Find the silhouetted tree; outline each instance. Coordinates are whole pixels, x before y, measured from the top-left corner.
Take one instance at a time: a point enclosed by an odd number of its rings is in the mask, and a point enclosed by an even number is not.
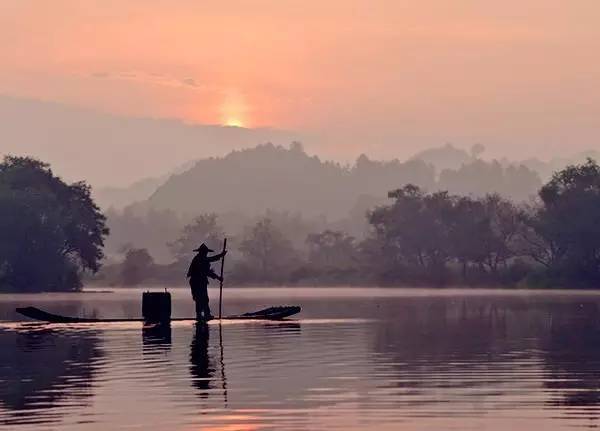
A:
[[[490,231],[489,220],[484,206],[482,202],[468,197],[462,197],[457,199],[454,206],[454,210],[451,216],[449,238],[451,246],[451,252],[461,267],[462,278],[466,281],[468,278],[469,266],[474,265],[481,267],[486,258],[486,239],[490,237]]]
[[[504,199],[497,194],[487,195],[481,200],[485,213],[488,226],[487,235],[482,235],[485,245],[485,256],[482,263],[493,273],[497,272],[500,265],[505,265],[509,259],[515,256],[514,247],[514,242],[521,229],[521,222],[518,211],[514,204],[508,200]]]
[[[154,260],[147,249],[140,249],[132,248],[126,252],[125,258],[121,267],[122,284],[130,286],[139,284],[150,277],[152,274],[154,266]]]
[[[600,279],[600,166],[589,158],[585,164],[569,166],[563,170],[554,174],[552,178],[539,192],[540,204],[525,217],[530,230],[526,238],[530,246],[529,253],[534,259],[548,268],[550,275],[576,284],[595,285]]]
[[[329,267],[346,268],[356,263],[357,253],[354,237],[350,236],[343,232],[339,231],[326,230],[322,232],[308,235],[306,241],[309,250],[308,261],[310,265],[321,267]]]
[[[417,187],[410,184],[402,188],[389,193],[389,197],[395,200],[391,206],[378,207],[369,215],[370,223],[375,227],[375,234],[381,238],[383,244],[382,252],[393,255],[393,260],[407,268],[413,268],[417,270],[421,277],[430,277],[438,281],[442,280],[446,263],[450,257],[450,232],[449,225],[444,218],[450,215],[452,208],[452,200],[446,192],[440,192],[427,195]]]
[[[240,250],[244,257],[244,264],[243,268],[252,275],[259,277],[259,281],[265,281],[278,279],[287,272],[293,269],[292,263],[297,259],[297,255],[290,241],[283,234],[280,230],[275,227],[270,218],[263,218],[247,231],[240,245]]]
[[[515,256],[513,243],[521,228],[519,213],[513,204],[497,195],[488,195],[478,199],[450,195],[446,192],[425,193],[415,186],[408,185],[389,194],[394,200],[393,204],[376,208],[369,216],[375,235],[363,243],[361,248],[380,269],[388,280],[446,282],[452,279],[448,272],[455,264],[460,264],[463,281],[467,279],[469,267],[476,267],[479,274],[490,273],[495,280],[500,267],[507,269],[509,260]],[[383,268],[379,262],[385,262]]]
[[[268,209],[261,219],[269,219],[274,227],[282,233],[285,237],[291,241],[293,247],[300,247],[304,246],[307,237],[310,233],[315,232],[322,228],[324,224],[317,219],[307,219],[299,212],[292,213],[288,211],[277,211]]]
[[[105,218],[91,198],[89,186],[83,182],[67,184],[53,174],[48,164],[32,158],[7,156],[0,166],[0,289],[27,291],[70,290],[80,289],[80,270],[98,271],[103,254],[102,250],[104,237],[109,233],[105,225]]]
[[[212,212],[208,214],[203,214],[197,217],[189,224],[185,226],[179,238],[173,242],[168,244],[177,261],[189,263],[194,255],[193,250],[197,248],[201,243],[205,243],[211,249],[218,250],[223,239],[224,235],[223,229],[218,223],[218,216]]]

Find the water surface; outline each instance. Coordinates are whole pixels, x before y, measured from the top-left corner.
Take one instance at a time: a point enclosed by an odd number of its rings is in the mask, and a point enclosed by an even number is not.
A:
[[[104,317],[138,317],[141,290],[120,290],[115,293],[0,295],[0,421],[0,427],[13,430],[195,430],[430,429],[547,429],[598,427],[600,412],[600,295],[588,292],[540,292],[467,290],[282,288],[278,289],[226,289],[225,312],[233,314],[275,304],[299,304],[304,309],[297,319],[284,322],[232,322],[203,326],[188,322],[174,323],[168,331],[143,332],[139,324],[54,325],[23,322],[13,311],[16,306],[35,305],[61,314]],[[172,289],[174,316],[192,316],[193,309],[187,290]]]

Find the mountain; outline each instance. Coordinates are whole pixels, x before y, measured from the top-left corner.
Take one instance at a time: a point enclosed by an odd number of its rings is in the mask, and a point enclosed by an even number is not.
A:
[[[433,180],[433,169],[422,162],[372,162],[362,155],[353,168],[331,162],[321,161],[318,157],[307,155],[299,144],[292,145],[290,149],[265,143],[252,149],[233,152],[222,158],[212,158],[198,161],[194,167],[181,174],[172,176],[144,203],[147,207],[155,209],[173,209],[180,213],[217,212],[239,212],[251,215],[263,213],[267,209],[298,212],[308,216],[342,217],[356,203],[356,199],[362,194],[384,196],[389,189],[410,180],[426,187],[431,185]]]
[[[397,161],[373,161],[362,154],[352,167],[321,160],[317,157],[306,154],[299,143],[288,148],[266,144],[250,149],[232,152],[225,157],[200,160],[188,171],[172,176],[153,193],[148,200],[137,205],[135,210],[171,210],[184,215],[191,215],[205,212],[228,213],[241,213],[251,216],[263,213],[267,210],[298,212],[309,217],[326,216],[330,221],[347,218],[357,204],[357,200],[369,196],[375,201],[383,201],[389,191],[411,183],[428,190],[446,190],[468,194],[479,195],[496,191],[519,200],[525,200],[536,193],[541,183],[536,173],[523,166],[503,167],[500,163],[476,160],[455,170],[444,169],[439,175],[443,180],[437,181],[435,168],[421,160]]]
[[[162,184],[172,175],[184,172],[191,168],[195,164],[195,160],[186,163],[166,174],[156,177],[144,178],[135,182],[128,186],[124,187],[103,187],[93,189],[93,195],[96,202],[101,208],[106,209],[110,208],[117,209],[122,209],[136,202],[148,199],[156,190]]]
[[[0,154],[30,155],[47,162],[68,181],[85,180],[95,187],[119,187],[124,184],[130,184],[142,178],[158,177],[191,160],[212,156],[226,154],[234,149],[251,147],[266,142],[287,143],[304,138],[295,132],[270,129],[251,129],[205,125],[190,125],[177,120],[123,117],[102,113],[87,109],[56,103],[0,96]]]
[[[496,161],[475,160],[456,169],[445,169],[438,173],[433,166],[421,160],[401,161],[375,161],[362,154],[352,166],[322,160],[305,152],[300,144],[296,143],[289,148],[267,144],[248,149],[232,152],[225,156],[198,160],[187,170],[171,175],[147,198],[118,210],[106,211],[111,232],[106,244],[107,255],[118,255],[127,244],[147,248],[157,261],[168,262],[172,257],[167,245],[179,236],[185,224],[201,213],[218,213],[220,225],[233,237],[238,236],[259,217],[267,215],[295,242],[295,246],[303,246],[307,231],[314,232],[325,229],[341,229],[357,237],[363,237],[369,228],[366,222],[367,211],[388,202],[388,192],[412,183],[428,191],[445,190],[456,193],[478,196],[486,193],[497,192],[519,201],[527,200],[536,193],[542,183],[535,172],[521,165],[506,166]]]
[[[93,196],[97,204],[103,209],[113,208],[116,209],[121,209],[133,203],[147,199],[155,192],[157,188],[167,180],[167,176],[144,178],[126,187],[106,187],[93,189]]]

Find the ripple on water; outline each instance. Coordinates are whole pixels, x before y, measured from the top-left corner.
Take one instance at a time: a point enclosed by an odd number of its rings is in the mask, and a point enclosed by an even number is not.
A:
[[[411,429],[558,429],[596,425],[600,414],[600,359],[598,295],[480,294],[470,295],[454,291],[440,296],[376,293],[373,298],[329,293],[312,297],[298,295],[307,314],[295,321],[278,322],[234,321],[196,325],[192,322],[175,322],[164,331],[142,331],[139,323],[115,323],[95,325],[51,325],[17,322],[0,323],[0,424],[14,430],[98,430],[103,429],[208,430]],[[259,307],[243,298],[232,312]]]

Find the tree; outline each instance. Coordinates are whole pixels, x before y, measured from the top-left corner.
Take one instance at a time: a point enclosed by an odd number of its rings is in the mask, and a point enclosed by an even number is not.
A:
[[[553,175],[550,181],[542,187],[539,193],[540,204],[524,217],[530,230],[525,238],[530,246],[528,251],[531,256],[550,270],[554,276],[565,279],[574,284],[595,285],[600,279],[600,166],[589,158],[586,163],[569,166]]]
[[[391,269],[402,267],[415,269],[420,273],[420,277],[430,277],[436,281],[441,281],[445,270],[445,265],[451,255],[449,217],[452,211],[453,199],[445,192],[426,194],[416,186],[409,184],[400,189],[391,192],[387,195],[396,201],[391,205],[379,207],[369,214],[369,221],[373,225],[375,234],[380,238],[383,258]]]
[[[497,194],[489,194],[482,198],[481,200],[485,213],[486,220],[488,224],[487,235],[482,235],[485,242],[484,250],[485,252],[483,263],[491,272],[496,273],[500,265],[506,265],[507,261],[515,256],[515,239],[521,230],[521,223],[518,210],[512,202],[503,198]]]
[[[491,274],[496,281],[499,268],[506,269],[509,260],[515,256],[514,243],[521,228],[519,213],[513,203],[496,195],[487,195],[479,199],[451,195],[446,192],[425,193],[412,184],[391,192],[389,196],[395,200],[392,205],[379,207],[369,214],[369,219],[374,228],[375,237],[363,242],[362,248],[372,260],[383,262],[383,271],[393,279],[406,281],[407,276],[417,281],[430,281],[440,283],[449,281],[449,270],[457,262],[461,267],[463,280],[467,279],[469,268],[475,266],[480,274]]]
[[[125,258],[122,264],[121,275],[123,284],[130,286],[139,284],[146,279],[152,274],[154,267],[154,260],[147,249],[141,248],[142,249],[131,248],[126,253]]]
[[[105,225],[106,219],[92,199],[90,186],[83,182],[66,184],[52,172],[48,164],[32,158],[7,156],[0,165],[0,257],[0,288],[8,290],[29,291],[76,290],[81,287],[80,272],[86,270],[97,272],[103,257],[102,249],[108,230]]]
[[[490,236],[489,229],[490,231],[489,221],[483,203],[479,200],[473,199],[469,197],[462,197],[457,199],[454,205],[454,210],[451,216],[449,238],[451,246],[451,253],[461,266],[463,282],[468,279],[468,270],[471,264],[482,266],[486,258],[486,238]]]
[[[243,254],[245,258],[246,268],[251,272],[257,275],[261,281],[267,281],[277,279],[291,268],[291,264],[297,257],[290,241],[283,234],[280,230],[275,227],[270,219],[265,217],[261,219],[252,227],[248,229],[240,246],[240,250]]]
[[[355,238],[340,231],[326,230],[319,233],[308,234],[306,241],[309,249],[309,263],[314,266],[321,267],[347,268],[356,263],[356,247],[354,243]]]
[[[218,216],[212,212],[207,214],[202,214],[197,217],[189,224],[185,226],[179,238],[168,245],[172,253],[178,262],[187,262],[191,261],[195,249],[202,243],[206,243],[208,247],[215,250],[219,249],[224,236],[223,230],[218,223]]]

